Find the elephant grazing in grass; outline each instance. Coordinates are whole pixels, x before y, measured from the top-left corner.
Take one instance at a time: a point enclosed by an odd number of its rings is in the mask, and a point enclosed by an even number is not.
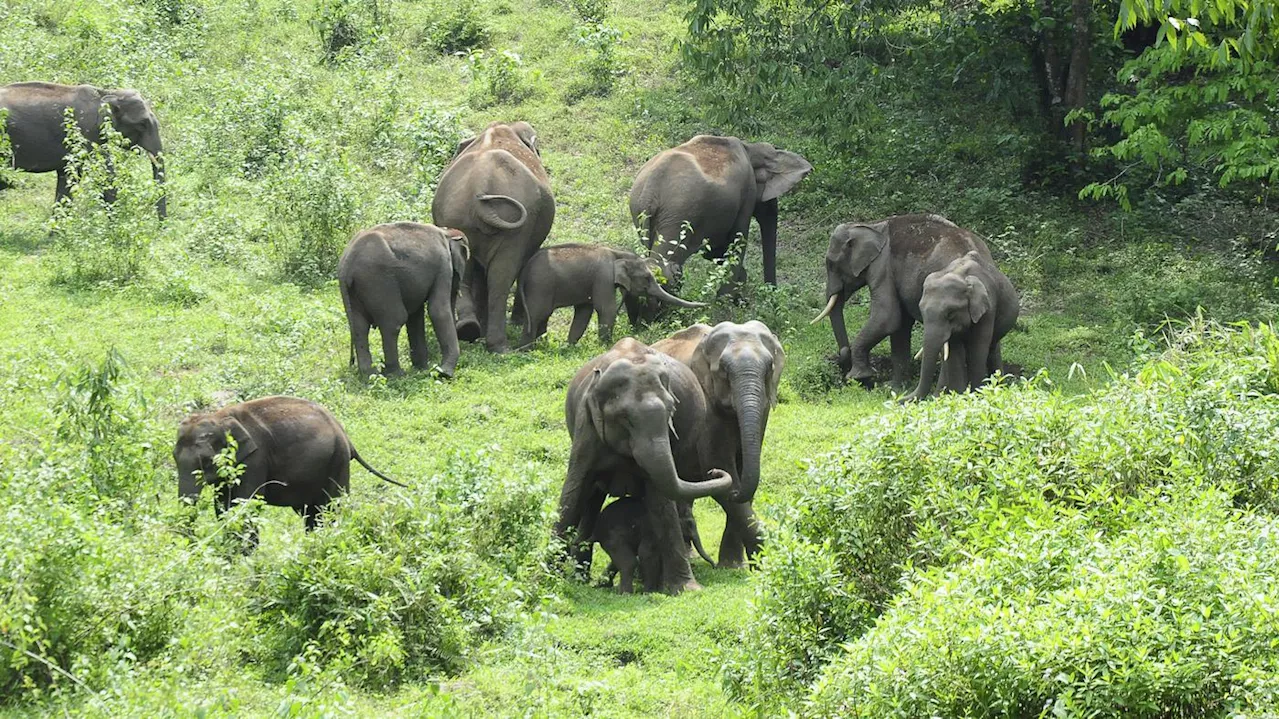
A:
[[[918,357],[922,358],[920,381],[915,391],[903,399],[916,400],[926,397],[933,387],[938,359],[941,354],[944,369],[943,388],[955,391],[977,388],[1002,365],[1001,340],[1013,328],[1019,313],[1019,300],[1013,285],[991,260],[973,250],[941,270],[930,274],[925,280],[919,307],[924,327],[924,341]]]
[[[571,438],[569,463],[561,495],[555,535],[576,542],[574,554],[579,567],[589,567],[593,548],[585,540],[592,535],[606,495],[638,497],[643,503],[654,535],[658,567],[655,587],[670,594],[698,588],[688,561],[688,545],[683,539],[677,502],[726,493],[732,489],[732,477],[716,467],[702,475],[707,463],[701,455],[700,434],[707,421],[707,406],[696,379],[687,367],[633,339],[627,337],[582,367],[570,383],[566,399],[566,422]]]
[[[351,333],[352,360],[357,362],[362,377],[368,377],[373,370],[368,338],[370,327],[378,327],[381,332],[384,356],[384,372],[389,375],[402,374],[398,352],[398,339],[401,328],[407,325],[412,365],[419,369],[427,369],[429,357],[425,334],[425,315],[429,314],[441,352],[440,373],[448,377],[453,376],[459,356],[459,348],[454,321],[453,308],[459,282],[469,256],[467,238],[457,230],[410,222],[379,225],[356,234],[342,255],[338,267],[340,290]]]
[[[768,143],[747,143],[735,137],[698,135],[686,142],[656,155],[641,168],[630,193],[630,212],[636,227],[644,232],[644,242],[674,288],[678,288],[682,265],[694,253],[700,251],[709,259],[723,259],[738,234],[746,236],[752,216],[760,226],[765,281],[776,285],[777,198],[792,188],[814,168],[802,155],[779,149]],[[746,279],[740,256],[734,266],[733,282],[739,284]],[[686,225],[692,229],[681,238]]]
[[[56,202],[68,196],[67,140],[64,125],[67,108],[73,109],[76,124],[82,135],[92,143],[101,143],[102,110],[107,110],[113,127],[134,146],[142,148],[150,156],[154,180],[161,185],[165,180],[159,124],[148,103],[135,89],[101,89],[88,85],[71,86],[42,82],[21,82],[0,87],[0,110],[7,113],[5,128],[10,138],[14,168],[33,173],[57,172]],[[157,203],[157,213],[162,220],[166,217],[166,202],[163,195]]]
[[[704,307],[704,303],[690,302],[669,294],[655,278],[648,261],[631,252],[598,245],[570,243],[543,248],[535,253],[521,271],[517,297],[525,312],[526,328],[520,344],[528,345],[545,333],[547,321],[555,308],[573,306],[575,311],[568,338],[570,344],[576,343],[584,333],[593,310],[597,315],[599,340],[605,344],[610,344],[617,313],[617,288],[621,289],[625,297],[643,296],[680,307],[691,308]]]
[[[720,567],[737,567],[756,554],[761,545],[760,529],[753,511],[752,501],[760,482],[762,448],[771,409],[776,404],[780,380],[785,364],[785,354],[779,341],[764,323],[755,320],[742,324],[724,322],[713,327],[703,324],[695,324],[653,345],[654,349],[669,355],[689,367],[700,384],[708,406],[707,421],[702,433],[703,455],[713,466],[726,468],[734,482],[733,494],[714,497],[726,513],[726,523],[720,546]]]
[[[987,262],[994,262],[982,238],[938,215],[913,214],[896,216],[870,223],[844,223],[833,229],[826,254],[826,306],[812,322],[817,323],[829,316],[840,354],[850,365],[845,377],[869,385],[875,373],[870,364],[870,350],[888,336],[891,342],[894,386],[904,388],[911,371],[911,334],[914,323],[921,320],[920,305],[926,278],[972,251]],[[850,346],[843,311],[845,302],[864,286],[870,287],[870,315]]]
[[[467,236],[472,254],[464,274],[457,309],[457,336],[466,342],[484,337],[489,351],[506,352],[510,348],[506,335],[506,302],[522,267],[547,238],[556,212],[548,177],[542,165],[534,130],[526,121],[509,124],[493,123],[480,135],[460,142],[454,158],[441,177],[431,208],[435,224],[458,229]]]
[[[219,516],[236,501],[259,497],[269,505],[289,507],[304,518],[307,530],[316,528],[320,512],[336,497],[349,491],[350,460],[354,459],[374,475],[387,482],[405,487],[372,468],[356,451],[338,420],[323,406],[307,400],[284,396],[271,396],[232,405],[213,412],[193,414],[181,422],[173,454],[178,473],[179,494],[183,500],[194,503],[206,483],[216,487],[215,510]],[[215,458],[226,450],[228,434],[235,442],[235,462],[243,465],[244,472],[234,484],[219,478]]]

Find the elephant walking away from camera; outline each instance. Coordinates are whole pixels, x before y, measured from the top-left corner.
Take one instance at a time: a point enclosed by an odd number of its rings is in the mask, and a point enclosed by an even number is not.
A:
[[[760,528],[753,511],[752,501],[760,482],[762,448],[771,409],[776,404],[780,380],[785,364],[785,354],[779,340],[764,323],[754,320],[743,324],[724,322],[713,327],[703,324],[696,324],[654,344],[654,349],[669,355],[689,367],[699,382],[708,406],[707,422],[701,435],[706,445],[704,455],[712,465],[725,468],[734,480],[734,493],[714,497],[726,513],[726,523],[719,550],[720,567],[738,567],[757,553],[761,545]]]
[[[67,159],[68,149],[64,126],[66,110],[72,109],[80,133],[92,143],[100,143],[104,108],[112,125],[130,144],[143,150],[149,155],[155,182],[162,185],[165,179],[159,123],[148,103],[135,89],[102,89],[87,85],[70,86],[43,82],[21,82],[0,87],[0,111],[6,113],[5,125],[11,144],[13,167],[31,173],[57,172],[56,202],[69,196]],[[162,195],[155,209],[162,220],[166,217],[166,202]]]
[[[509,347],[506,335],[506,303],[522,267],[545,240],[554,220],[555,206],[548,178],[540,158],[536,134],[527,122],[493,123],[480,135],[460,142],[453,160],[441,177],[431,208],[435,224],[458,229],[467,236],[472,254],[463,277],[457,307],[457,336],[464,341],[474,341],[483,336],[490,352],[507,352]]]
[[[886,337],[890,337],[893,366],[893,384],[903,389],[911,372],[911,334],[914,324],[921,319],[919,306],[926,278],[971,251],[992,262],[990,253],[982,238],[936,214],[896,215],[873,223],[847,223],[837,226],[831,235],[826,257],[826,306],[812,322],[816,323],[829,316],[842,361],[849,362],[846,377],[869,386],[875,374],[870,365],[870,351]],[[842,311],[845,304],[863,285],[870,288],[870,310],[868,319],[850,346]]]
[[[688,561],[688,544],[683,541],[678,502],[727,493],[733,488],[730,475],[716,467],[701,475],[708,462],[700,454],[700,433],[707,422],[707,407],[696,378],[687,367],[633,339],[627,337],[582,367],[569,384],[566,401],[566,422],[571,438],[569,463],[561,494],[555,535],[571,540],[579,568],[591,566],[591,545],[584,540],[592,535],[606,495],[640,497],[654,535],[659,566],[656,587],[670,595],[698,587]]]
[[[603,509],[598,517],[593,536],[588,540],[599,543],[610,558],[603,586],[612,586],[616,575],[622,574],[617,588],[619,593],[632,593],[635,568],[641,568],[645,591],[657,591],[660,577],[660,561],[656,551],[656,539],[643,501],[636,497],[623,497],[612,502]],[[702,546],[690,505],[682,504],[681,519],[682,532],[685,542],[693,545],[703,559],[714,566],[713,562]]]
[[[516,297],[524,308],[526,325],[521,344],[528,345],[545,333],[548,319],[556,308],[574,306],[574,315],[568,338],[569,344],[575,344],[584,333],[593,311],[597,314],[599,340],[605,344],[612,344],[612,333],[617,314],[617,288],[621,289],[625,297],[643,296],[676,306],[688,308],[704,307],[703,303],[690,302],[667,293],[656,279],[648,262],[634,253],[598,245],[571,243],[543,248],[534,254],[521,271]]]
[[[401,328],[407,325],[411,362],[416,369],[427,369],[429,359],[425,333],[425,317],[428,313],[441,351],[440,373],[447,377],[453,377],[459,355],[459,347],[453,313],[454,301],[469,254],[467,238],[457,230],[410,222],[379,225],[356,234],[342,255],[338,267],[339,286],[350,330],[352,355],[362,377],[368,377],[373,370],[368,338],[370,327],[380,328],[384,355],[384,374],[402,375],[398,351],[398,339]]]
[[[1019,300],[1013,285],[991,260],[973,250],[925,279],[922,297],[919,304],[924,330],[924,342],[919,354],[922,359],[920,381],[915,391],[905,399],[916,400],[925,398],[933,388],[938,359],[941,354],[944,368],[944,388],[954,391],[977,388],[1002,365],[1001,340],[1013,328],[1019,313]]]
[[[183,500],[194,504],[205,484],[216,487],[215,511],[220,515],[236,501],[259,497],[269,505],[290,507],[304,518],[307,530],[315,529],[320,513],[332,499],[349,491],[349,463],[353,458],[372,474],[389,483],[404,487],[371,467],[356,451],[338,420],[325,407],[307,400],[284,396],[271,396],[232,405],[213,412],[192,414],[181,422],[173,454],[178,473],[179,494]],[[228,435],[235,441],[235,461],[245,469],[235,484],[220,481],[215,459],[228,448]]]
[[[634,223],[671,286],[678,289],[682,265],[693,253],[701,250],[708,259],[723,259],[738,235],[747,236],[752,216],[760,226],[765,281],[776,286],[777,198],[791,189],[814,168],[803,156],[765,143],[747,143],[735,137],[698,135],[681,145],[658,154],[641,168],[630,193],[630,212]],[[740,256],[733,269],[733,282],[738,285],[746,279]]]

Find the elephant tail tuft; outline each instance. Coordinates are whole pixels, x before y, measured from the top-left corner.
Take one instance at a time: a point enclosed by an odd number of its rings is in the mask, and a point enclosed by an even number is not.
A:
[[[391,484],[407,489],[411,487],[407,485],[392,479],[386,476],[367,463],[352,446],[352,458],[354,459],[369,472],[380,479]]]

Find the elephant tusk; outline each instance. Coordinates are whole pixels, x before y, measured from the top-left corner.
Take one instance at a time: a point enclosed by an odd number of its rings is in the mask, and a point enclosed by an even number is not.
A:
[[[920,360],[922,356],[924,347],[921,347],[914,356],[913,359],[918,360]]]
[[[668,419],[668,426],[671,433],[675,438],[675,439],[679,440],[680,438],[674,426],[673,420],[670,416]]]
[[[836,306],[839,294],[832,294],[822,312],[812,320],[810,324],[816,324],[827,318]]]
[[[949,356],[949,340],[948,342],[944,342],[942,354],[944,363],[948,360]]]

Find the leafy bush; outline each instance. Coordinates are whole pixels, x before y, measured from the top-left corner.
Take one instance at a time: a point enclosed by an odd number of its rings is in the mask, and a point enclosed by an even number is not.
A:
[[[480,641],[500,633],[512,625],[522,607],[533,600],[515,579],[539,576],[548,541],[549,487],[530,472],[501,478],[494,473],[499,467],[483,452],[455,458],[445,475],[433,478],[408,491],[396,491],[376,500],[345,499],[323,531],[314,532],[260,573],[256,604],[268,653],[279,669],[302,655],[370,685],[382,685],[437,672],[457,672]]]
[[[408,131],[421,184],[433,188],[438,181],[439,176],[452,159],[458,144],[465,136],[465,127],[457,113],[453,111],[443,110],[428,106],[420,109],[409,122]]]
[[[277,225],[272,235],[283,276],[303,284],[318,284],[331,279],[336,271],[337,261],[360,220],[355,171],[344,153],[329,142],[301,133],[295,140],[294,149],[269,179],[270,200]]]
[[[615,51],[622,38],[622,33],[615,28],[601,23],[594,23],[577,27],[577,44],[583,48],[586,54],[580,65],[581,77],[573,82],[567,90],[566,99],[571,103],[587,96],[606,96],[612,90],[616,77],[620,70],[620,64]]]
[[[421,33],[420,43],[437,52],[454,54],[487,44],[491,36],[491,30],[481,14],[481,5],[474,0],[455,0],[433,5],[430,12],[431,20]]]
[[[136,156],[147,157],[141,149],[130,149],[126,140],[105,120],[100,130],[104,141],[97,145],[89,144],[68,115],[66,127],[69,146],[68,180],[71,196],[56,206],[51,221],[56,281],[79,287],[124,283],[137,277],[148,260],[152,238],[160,231],[155,207],[162,191],[152,180],[149,159],[139,163]],[[148,168],[144,176],[140,167]]]
[[[1198,322],[1173,338],[1167,350],[1094,394],[1070,399],[1034,380],[1029,387],[997,386],[973,396],[949,396],[868,421],[859,431],[860,443],[816,460],[785,522],[788,529],[766,552],[756,599],[757,616],[749,625],[742,649],[727,671],[732,690],[742,697],[767,702],[802,691],[839,644],[856,637],[903,588],[912,570],[962,561],[995,547],[1028,517],[1047,516],[1064,507],[1082,511],[1100,530],[1123,530],[1131,524],[1123,499],[1183,486],[1218,486],[1240,507],[1274,514],[1278,467],[1274,433],[1277,339],[1270,326],[1228,329]],[[795,561],[810,556],[807,546],[831,555],[833,564]],[[837,597],[818,584],[845,587]],[[807,574],[822,573],[821,583]]]
[[[509,50],[496,51],[475,49],[468,53],[467,58],[471,74],[471,82],[469,93],[472,103],[478,107],[484,107],[500,103],[517,102],[527,97],[531,92],[530,84],[519,55]]]
[[[374,38],[381,31],[385,18],[379,6],[379,0],[318,0],[312,26],[320,38],[324,60],[333,62],[360,48]]]
[[[837,717],[1012,716],[1265,716],[1277,706],[1277,640],[1277,530],[1273,518],[1232,510],[1230,496],[1210,491],[1126,504],[1132,528],[1111,534],[1094,526],[1087,513],[1068,510],[1054,514],[1051,521],[1030,517],[982,554],[952,566],[919,573],[871,631],[841,652],[818,682],[804,715]]]

